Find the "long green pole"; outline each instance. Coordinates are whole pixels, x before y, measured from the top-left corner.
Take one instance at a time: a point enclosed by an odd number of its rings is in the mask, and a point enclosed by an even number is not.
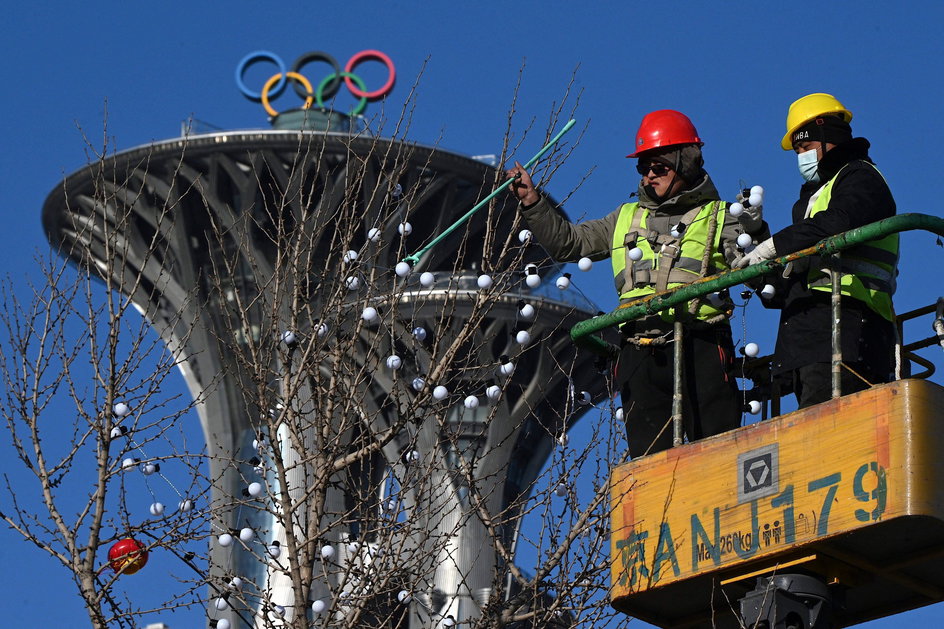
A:
[[[572,340],[579,346],[604,356],[612,356],[619,352],[619,348],[594,335],[602,330],[658,312],[687,301],[733,286],[769,273],[795,260],[813,255],[826,255],[897,232],[920,229],[944,236],[944,219],[924,214],[910,213],[892,217],[827,238],[814,246],[792,254],[759,263],[746,268],[727,272],[705,278],[680,288],[653,295],[613,311],[576,324],[570,331]]]
[[[417,264],[422,256],[470,218],[482,207],[508,187],[515,179],[508,179],[491,193],[480,201],[469,211],[425,246],[416,252],[404,258],[403,261],[411,265]],[[576,124],[576,119],[571,119],[547,144],[524,165],[526,169],[530,168],[560,140],[562,136]]]

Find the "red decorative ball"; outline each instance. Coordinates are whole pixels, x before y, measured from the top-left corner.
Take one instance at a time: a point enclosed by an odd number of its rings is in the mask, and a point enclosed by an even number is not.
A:
[[[117,573],[129,575],[135,573],[146,565],[148,558],[148,553],[143,544],[132,538],[125,538],[116,542],[110,549],[108,555],[111,568]]]

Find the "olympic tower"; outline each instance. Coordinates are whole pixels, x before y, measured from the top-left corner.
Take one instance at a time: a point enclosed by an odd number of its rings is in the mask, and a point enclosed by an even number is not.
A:
[[[235,75],[244,92],[259,98],[272,115],[273,129],[193,134],[123,151],[69,176],[48,195],[41,217],[49,240],[60,252],[95,269],[113,269],[111,278],[145,315],[176,356],[197,406],[209,453],[216,502],[223,503],[244,491],[248,463],[236,468],[227,461],[251,461],[257,437],[256,420],[242,396],[247,383],[232,368],[231,349],[219,341],[234,334],[227,315],[235,301],[260,299],[273,290],[269,283],[281,250],[271,230],[274,207],[284,221],[296,221],[307,211],[320,224],[352,210],[360,223],[350,249],[363,251],[372,242],[399,243],[404,215],[387,211],[378,199],[407,198],[413,242],[427,242],[468,211],[497,178],[493,167],[466,156],[367,133],[358,117],[326,110],[324,101],[346,78],[362,105],[387,93],[395,81],[393,64],[381,52],[364,50],[343,68],[325,53],[303,54],[290,70],[272,53],[254,53],[243,59]],[[441,529],[449,544],[435,548],[424,565],[432,589],[420,593],[399,627],[449,626],[449,619],[475,618],[494,591],[502,563],[490,542],[489,530],[478,517],[457,467],[472,460],[487,511],[500,514],[527,493],[563,429],[560,407],[572,390],[590,392],[594,400],[604,396],[603,381],[586,356],[575,353],[566,330],[593,313],[550,284],[534,290],[519,282],[499,296],[476,334],[474,362],[481,365],[501,364],[504,355],[519,353],[514,340],[526,304],[533,349],[519,355],[496,410],[468,409],[459,396],[440,422],[420,422],[381,448],[362,475],[382,505],[388,473],[403,469],[403,448],[415,448],[419,457],[440,463],[429,468],[438,492],[405,491],[400,500],[414,514],[434,514],[427,526]],[[450,336],[475,309],[479,265],[492,254],[482,248],[489,230],[511,232],[516,213],[514,199],[504,194],[490,211],[491,225],[477,215],[464,227],[422,256],[406,286],[394,296],[399,322]],[[209,555],[213,574],[241,574],[271,592],[288,587],[275,572],[246,554],[214,544]],[[395,376],[380,370],[370,379],[367,403],[375,432],[395,424],[397,410],[384,405],[395,385]],[[394,246],[380,247],[360,274],[392,283],[404,250]],[[381,89],[369,93],[353,68],[370,57],[388,65],[389,79]],[[246,66],[263,58],[275,63],[279,70],[257,95],[243,84]],[[275,316],[259,310],[237,335],[236,343],[257,339],[282,325]],[[278,114],[268,98],[291,81],[302,88],[304,108]],[[422,364],[429,357],[393,335],[390,348],[409,364]],[[327,62],[335,70],[316,86],[301,72],[312,61]],[[317,191],[304,202],[283,202],[302,175]],[[296,277],[314,310],[327,297],[308,278]],[[371,342],[364,336],[350,362],[368,369]],[[361,317],[360,310],[340,308],[332,325],[342,327]],[[518,527],[515,519],[496,534],[513,550]],[[314,251],[308,268],[344,268]],[[324,321],[298,321],[298,334],[316,334]],[[343,550],[357,531],[340,529],[335,540]],[[453,382],[485,382],[486,376],[471,370]],[[117,253],[103,235],[111,229],[124,244]],[[536,246],[523,252],[526,263],[542,260]],[[255,521],[254,526],[278,536],[274,522]],[[99,175],[104,169],[110,194],[101,196]],[[341,505],[349,496],[334,494],[327,499]],[[545,278],[560,272],[559,266],[544,267]],[[417,283],[420,272],[431,273],[432,282]],[[356,561],[351,551],[343,551],[339,561]],[[312,425],[333,419],[311,417]]]

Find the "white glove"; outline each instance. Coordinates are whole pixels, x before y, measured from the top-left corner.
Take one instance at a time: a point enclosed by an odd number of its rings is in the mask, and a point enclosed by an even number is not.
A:
[[[752,251],[735,261],[734,268],[744,268],[772,258],[777,255],[772,238],[768,238],[756,246]]]
[[[747,233],[753,233],[761,229],[763,223],[762,210],[762,204],[754,206],[748,206],[747,202],[750,195],[744,196],[743,192],[739,192],[736,196],[736,201],[744,206],[743,212],[737,218]]]

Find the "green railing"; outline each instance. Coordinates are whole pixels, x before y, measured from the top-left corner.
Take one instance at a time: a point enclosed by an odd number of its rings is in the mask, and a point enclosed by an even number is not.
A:
[[[577,345],[603,356],[611,357],[618,353],[619,348],[595,335],[602,330],[668,309],[698,297],[703,297],[729,287],[737,285],[769,273],[795,260],[813,255],[830,255],[849,247],[881,238],[893,233],[911,230],[925,230],[944,237],[944,219],[924,214],[910,213],[895,216],[825,239],[813,247],[785,256],[772,259],[743,269],[735,270],[704,278],[686,286],[656,294],[619,308],[608,314],[601,315],[577,324],[571,330],[571,337]]]

